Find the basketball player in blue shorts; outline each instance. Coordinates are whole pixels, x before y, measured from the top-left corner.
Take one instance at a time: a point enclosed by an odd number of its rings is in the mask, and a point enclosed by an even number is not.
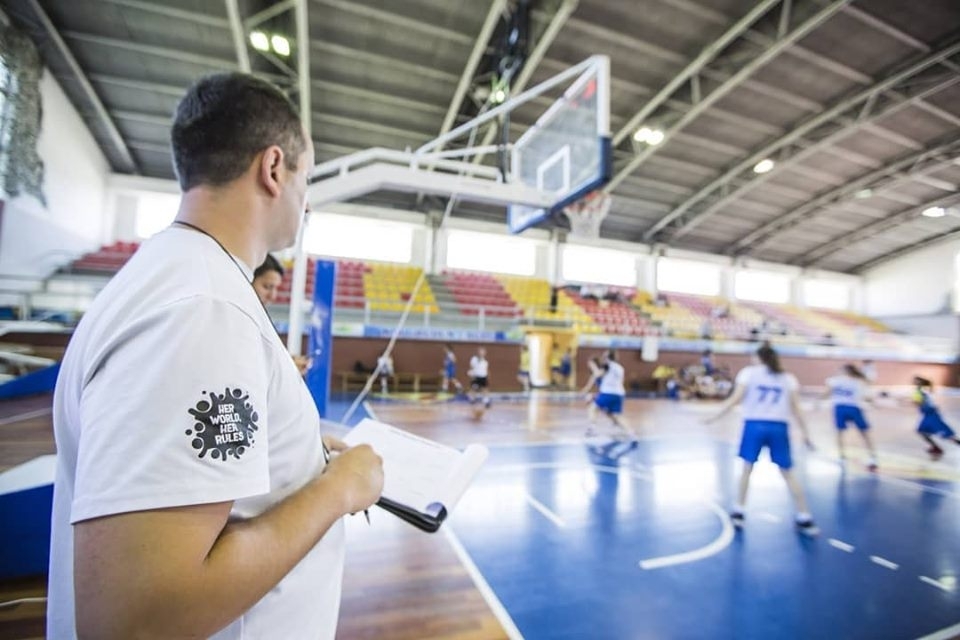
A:
[[[933,460],[939,459],[944,453],[943,449],[934,442],[932,435],[938,435],[960,445],[960,440],[952,428],[945,423],[931,397],[933,387],[931,381],[916,375],[913,380],[915,387],[913,401],[920,411],[921,415],[921,421],[917,429],[918,433],[930,446],[927,451]]]
[[[463,391],[463,386],[456,378],[456,357],[451,345],[448,342],[444,347],[444,353],[443,368],[441,372],[442,376],[441,390],[446,393],[451,382],[459,394]]]
[[[632,440],[636,439],[632,432],[622,419],[623,403],[625,397],[624,376],[624,367],[616,361],[616,353],[612,350],[608,350],[601,355],[600,367],[603,372],[599,380],[598,392],[588,410],[589,424],[587,431],[588,436],[593,435],[596,421],[596,416],[598,409],[606,414],[614,424]]]
[[[870,471],[877,471],[877,462],[876,451],[868,433],[869,427],[863,413],[863,404],[866,399],[867,387],[867,380],[864,374],[854,364],[846,364],[839,375],[827,379],[826,383],[833,405],[839,455],[842,460],[846,459],[843,437],[849,423],[853,423],[859,431],[870,453],[868,467]]]
[[[776,352],[768,345],[764,345],[756,352],[756,364],[746,367],[738,373],[734,392],[717,414],[705,421],[711,424],[727,413],[736,405],[742,403],[744,425],[739,455],[744,461],[737,502],[730,515],[732,523],[738,528],[743,527],[745,506],[751,473],[762,449],[767,447],[772,461],[777,464],[794,500],[797,511],[795,523],[799,532],[812,536],[820,533],[809,512],[803,489],[792,473],[793,464],[788,433],[788,421],[792,416],[801,428],[807,446],[812,448],[806,425],[799,410],[798,385],[796,378],[783,370]]]

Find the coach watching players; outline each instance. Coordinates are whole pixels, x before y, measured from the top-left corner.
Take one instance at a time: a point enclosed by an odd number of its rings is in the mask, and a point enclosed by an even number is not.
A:
[[[175,224],[147,241],[97,298],[76,329],[63,362],[54,400],[54,424],[58,455],[54,503],[47,634],[52,638],[185,638],[333,638],[336,630],[344,555],[343,516],[369,507],[382,491],[382,462],[367,445],[348,449],[337,440],[328,442],[341,453],[327,464],[315,405],[251,285],[253,270],[268,253],[291,245],[303,218],[308,174],[314,153],[293,106],[277,88],[251,76],[235,73],[210,76],[193,85],[177,107],[172,132],[173,157],[183,195]]]

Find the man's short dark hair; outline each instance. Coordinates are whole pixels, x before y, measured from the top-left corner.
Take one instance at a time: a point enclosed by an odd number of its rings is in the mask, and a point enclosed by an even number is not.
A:
[[[286,168],[294,172],[297,168],[298,158],[305,148],[306,142],[298,113],[292,102],[274,85],[244,73],[223,73],[204,77],[191,86],[177,106],[171,134],[174,167],[182,190],[187,191],[199,185],[221,186],[235,180],[247,170],[256,155],[271,145],[278,145],[284,151]]]
[[[284,274],[284,269],[276,258],[272,254],[267,254],[264,261],[254,272],[254,280],[271,271],[277,272],[282,278]]]

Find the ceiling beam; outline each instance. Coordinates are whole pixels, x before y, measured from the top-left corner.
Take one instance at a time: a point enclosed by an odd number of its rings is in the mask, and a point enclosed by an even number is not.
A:
[[[510,92],[515,95],[520,94],[526,87],[540,63],[544,60],[547,51],[552,44],[579,4],[579,0],[563,0],[553,15],[549,18],[549,22],[524,63],[519,75],[510,87]],[[496,127],[490,126],[486,131],[479,146],[484,147],[491,144],[496,134]],[[473,158],[473,163],[479,165],[483,160],[486,154],[478,154]]]
[[[240,70],[245,73],[249,73],[251,69],[250,61],[246,44],[246,39],[242,22],[240,16],[237,0],[224,0],[237,57],[238,66]]]
[[[960,203],[960,194],[951,194],[902,210],[882,219],[844,234],[806,252],[800,257],[789,262],[806,268],[820,263],[825,258],[857,242],[862,241],[913,220],[924,210],[931,207],[949,207]]]
[[[140,170],[131,152],[101,99],[92,85],[83,69],[57,29],[41,6],[38,0],[29,0],[30,5],[45,31],[57,50],[64,59],[80,89],[93,106],[97,119],[103,127],[111,144],[125,165],[123,169],[132,173],[140,173]]]
[[[180,20],[209,27],[218,28],[226,30],[230,28],[229,21],[219,16],[212,16],[206,13],[170,7],[163,3],[149,2],[142,0],[99,0],[107,3],[126,8]]]
[[[169,144],[160,144],[152,142],[132,140],[129,143],[130,147],[137,150],[153,153],[171,155],[171,148]]]
[[[444,113],[444,109],[439,105],[396,96],[391,93],[381,92],[322,79],[311,79],[311,85],[314,89],[340,94],[366,102],[373,102],[427,114],[433,117],[439,117]]]
[[[160,93],[179,98],[183,96],[187,90],[187,86],[180,86],[164,84],[150,81],[144,81],[101,74],[91,74],[89,79],[99,84],[107,84],[140,91]]]
[[[685,56],[681,53],[649,43],[617,30],[592,22],[583,19],[570,17],[566,21],[567,26],[571,29],[604,42],[631,49],[641,54],[662,60],[669,63],[681,65],[686,62]],[[545,22],[548,18],[547,14],[540,12],[534,13]]]
[[[846,13],[863,23],[890,36],[911,47],[922,52],[927,52],[931,50],[930,45],[908,34],[902,30],[854,5],[850,5],[844,9]],[[948,60],[944,60],[939,63],[953,71],[960,71],[960,66],[952,61]]]
[[[682,236],[722,206],[745,191],[775,175],[790,163],[809,156],[833,143],[850,132],[848,123],[852,118],[854,125],[865,124],[906,105],[912,101],[939,91],[957,82],[960,78],[953,76],[904,100],[894,103],[893,107],[877,112],[857,123],[847,112],[856,109],[879,93],[886,91],[935,64],[940,60],[960,51],[960,43],[955,40],[888,75],[873,85],[838,101],[832,106],[791,128],[789,132],[763,146],[743,161],[739,162],[678,206],[673,211],[644,233],[644,239],[648,241],[673,222],[680,219],[695,205],[712,195],[722,193],[720,199],[701,212],[688,216],[686,221],[673,237]],[[839,120],[839,128],[788,159],[781,158],[775,170],[762,175],[752,174],[752,167],[761,160],[774,157],[775,152],[782,150],[819,128]],[[731,191],[730,187],[739,178],[741,185]]]
[[[368,64],[373,68],[386,67],[406,71],[421,77],[453,84],[459,82],[459,76],[423,65],[403,61],[391,56],[378,54],[321,40],[313,40],[310,44],[312,49],[324,53],[357,60]]]
[[[960,238],[960,229],[955,229],[947,233],[936,233],[921,240],[857,265],[852,268],[850,272],[861,275],[866,271],[874,267],[897,258],[927,247]]]
[[[443,120],[438,136],[442,136],[451,130],[459,112],[467,91],[471,85],[478,66],[489,43],[493,32],[499,21],[501,14],[506,9],[506,0],[491,0],[489,8],[484,22],[470,52],[454,93]],[[437,151],[443,150],[441,146]]]
[[[755,251],[781,234],[814,217],[824,209],[857,199],[857,194],[865,190],[875,192],[893,187],[914,177],[941,167],[960,157],[960,137],[954,135],[952,139],[936,144],[920,152],[913,152],[863,176],[817,195],[808,202],[780,215],[750,232],[730,247],[727,253],[738,255]]]
[[[391,25],[456,42],[463,45],[469,46],[474,43],[474,39],[469,35],[437,25],[429,20],[412,18],[372,6],[365,5],[353,0],[311,0],[316,4],[352,14],[363,19],[362,24],[371,19],[384,22]],[[382,6],[403,7],[402,3],[382,3]]]
[[[738,38],[755,22],[783,0],[762,0],[755,7],[728,29],[718,38],[708,45],[680,71],[655,95],[646,102],[613,136],[614,146],[619,145],[626,137],[630,135],[671,96],[704,68],[706,64],[714,59],[731,43]]]
[[[148,55],[214,68],[220,70],[237,70],[237,63],[233,60],[198,54],[190,53],[177,49],[148,45],[136,42],[73,31],[63,31],[64,37],[81,42]]]
[[[249,31],[255,27],[284,13],[293,9],[297,0],[282,0],[253,15],[248,17],[244,22],[245,31]]]
[[[873,123],[866,123],[859,126],[861,129],[876,136],[899,145],[916,150],[922,149],[924,145],[912,138],[903,135],[880,126]],[[913,101],[918,103],[919,99]]]
[[[610,182],[603,188],[608,194],[628,175],[633,172],[648,159],[669,142],[671,136],[685,127],[713,104],[734,89],[760,68],[768,63],[798,40],[810,33],[826,21],[851,0],[833,0],[810,16],[773,44],[754,57],[694,106],[666,131],[663,142],[656,146],[648,146],[640,152],[629,162],[618,170]]]
[[[338,127],[347,127],[390,136],[422,142],[430,139],[431,133],[414,131],[405,127],[401,128],[335,114],[329,113],[313,113],[313,120]]]
[[[110,115],[119,120],[135,122],[152,125],[161,126],[169,128],[172,124],[172,118],[168,115],[153,114],[124,110],[113,110]]]
[[[811,149],[810,154],[814,152],[813,147],[816,147],[815,151],[831,155],[856,165],[874,169],[882,166],[882,162],[858,152],[853,151],[849,149],[837,146],[831,146],[832,142],[830,143],[818,144],[822,141],[814,142],[804,138],[797,141],[798,146],[803,150]],[[791,169],[795,164],[792,158],[785,160],[781,159],[781,169],[786,162],[791,162]]]
[[[296,33],[297,61],[297,82],[299,97],[299,109],[301,122],[309,138],[312,134],[312,97],[310,71],[310,48],[309,21],[307,0],[296,0],[294,7],[294,13]]]

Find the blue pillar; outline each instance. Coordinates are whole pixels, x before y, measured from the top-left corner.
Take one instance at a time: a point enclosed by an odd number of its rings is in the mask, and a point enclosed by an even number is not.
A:
[[[311,365],[306,374],[306,381],[321,417],[326,417],[330,386],[332,359],[332,324],[336,275],[336,262],[319,260],[316,263],[313,307],[308,327],[309,337],[308,354],[311,360]]]

